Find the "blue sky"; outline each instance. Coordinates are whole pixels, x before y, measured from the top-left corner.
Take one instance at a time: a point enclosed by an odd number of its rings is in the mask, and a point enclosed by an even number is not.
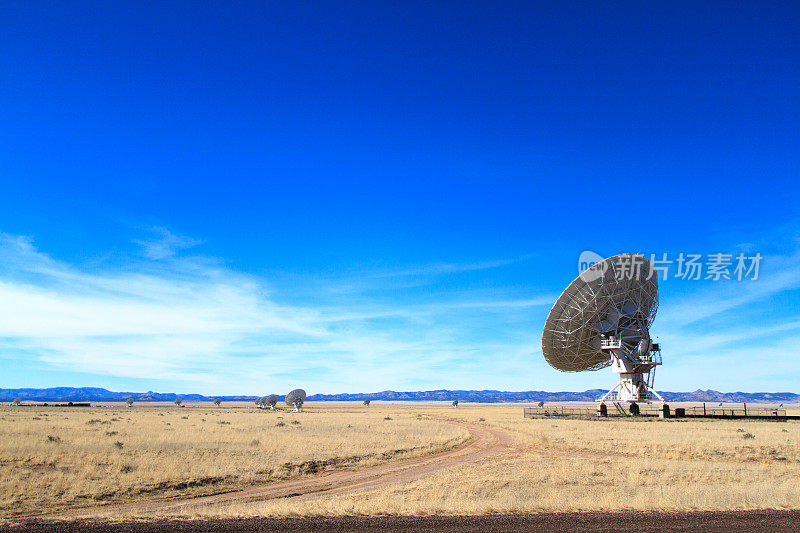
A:
[[[541,356],[541,329],[553,300],[576,275],[578,255],[588,249],[607,256],[622,252],[763,254],[758,280],[716,282],[669,279],[661,283],[661,308],[653,329],[665,348],[657,388],[800,391],[800,214],[798,210],[800,158],[800,7],[790,2],[627,3],[361,2],[172,2],[56,3],[4,2],[0,9],[0,353],[1,387],[91,385],[115,389],[258,394],[304,386],[311,393],[445,388],[577,390],[614,385],[611,371],[564,375],[550,368]]]

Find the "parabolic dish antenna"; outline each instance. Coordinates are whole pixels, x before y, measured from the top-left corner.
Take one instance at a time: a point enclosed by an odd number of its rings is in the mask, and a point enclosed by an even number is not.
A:
[[[294,412],[302,412],[302,407],[306,397],[306,392],[302,389],[295,389],[288,393],[285,399],[286,405],[294,407]]]
[[[272,410],[274,410],[276,405],[278,401],[278,396],[273,394],[273,395],[268,396],[266,399],[266,403],[268,407]]]
[[[660,346],[656,343],[652,343],[649,332],[658,308],[658,280],[650,262],[643,256],[636,254],[621,254],[601,261],[583,272],[566,288],[550,311],[543,330],[542,349],[544,357],[551,366],[563,372],[575,372],[596,370],[610,366],[620,377],[619,384],[597,401],[664,401],[653,388],[655,367],[661,364]]]

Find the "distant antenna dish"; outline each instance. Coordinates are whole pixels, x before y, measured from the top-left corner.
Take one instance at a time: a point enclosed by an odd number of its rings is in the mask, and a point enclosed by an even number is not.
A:
[[[539,401],[537,405],[540,409],[541,408],[544,406],[544,402],[543,401]]]
[[[454,400],[452,403],[452,406],[456,408],[458,407],[459,402],[458,400]]]
[[[17,406],[18,406],[21,404],[21,400],[20,398],[16,398],[12,400],[12,405]]]
[[[621,254],[598,262],[582,273],[564,291],[551,310],[544,326],[542,341],[542,352],[548,363],[558,370],[565,372],[596,370],[610,366],[619,376],[619,383],[598,401],[648,402],[663,399],[653,388],[655,367],[661,364],[660,345],[651,341],[649,331],[658,309],[658,281],[649,261],[639,254]]]
[[[262,409],[266,408],[267,404],[267,397],[260,397],[255,400],[255,404],[258,408]]]
[[[174,400],[174,404],[179,407],[182,406],[182,400],[181,398],[177,398]]]
[[[216,398],[215,400],[214,398],[213,404],[218,407],[219,407],[222,401],[221,398]]]
[[[266,399],[266,403],[268,407],[272,410],[275,410],[276,405],[278,401],[278,396],[273,394],[273,395],[268,396]]]
[[[363,405],[369,407],[370,405],[370,401],[369,399],[365,399],[363,402]]]
[[[134,401],[134,399],[132,398],[128,398],[126,401],[126,405],[129,407],[131,407],[133,405]]]
[[[306,392],[302,389],[295,389],[288,393],[285,399],[286,406],[294,407],[294,412],[302,412],[302,407],[306,397]]]

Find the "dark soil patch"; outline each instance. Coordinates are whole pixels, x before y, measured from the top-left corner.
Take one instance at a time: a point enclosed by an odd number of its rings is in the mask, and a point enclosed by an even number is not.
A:
[[[390,533],[405,531],[434,531],[438,533],[475,532],[540,532],[563,531],[616,532],[750,532],[777,532],[800,531],[800,511],[736,511],[728,512],[652,513],[630,512],[598,513],[552,513],[517,515],[402,517],[355,517],[272,519],[255,518],[208,520],[157,520],[134,522],[75,521],[67,522],[28,521],[16,526],[0,526],[0,531],[53,533],[76,532],[99,533],[117,531],[136,533],[152,533],[162,531],[172,531],[188,533],[203,532],[372,532]]]

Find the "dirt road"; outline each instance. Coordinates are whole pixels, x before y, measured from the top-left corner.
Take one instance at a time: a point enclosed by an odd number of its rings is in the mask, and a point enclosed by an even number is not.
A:
[[[155,533],[163,531],[173,531],[183,533],[275,533],[298,532],[331,533],[397,533],[411,531],[421,531],[441,533],[478,532],[506,533],[563,531],[637,533],[654,533],[659,532],[682,533],[712,532],[726,533],[737,532],[782,533],[800,530],[800,511],[729,511],[715,512],[646,513],[638,512],[545,513],[541,514],[472,516],[436,516],[418,517],[410,516],[307,518],[274,519],[262,518],[174,521],[158,519],[141,522],[74,521],[68,522],[36,521],[17,527],[8,528],[9,533],[109,533],[119,531],[130,533]]]
[[[155,513],[165,514],[179,513],[192,507],[259,501],[281,498],[295,498],[302,500],[379,488],[400,483],[406,483],[419,479],[439,470],[466,463],[473,463],[508,451],[512,443],[512,437],[502,430],[458,421],[439,420],[463,428],[470,432],[472,438],[462,446],[436,454],[396,461],[360,469],[347,469],[328,471],[315,476],[254,486],[222,493],[142,500],[105,505],[68,509],[50,514],[32,516],[27,518],[70,520],[86,518],[117,518],[148,515]]]

